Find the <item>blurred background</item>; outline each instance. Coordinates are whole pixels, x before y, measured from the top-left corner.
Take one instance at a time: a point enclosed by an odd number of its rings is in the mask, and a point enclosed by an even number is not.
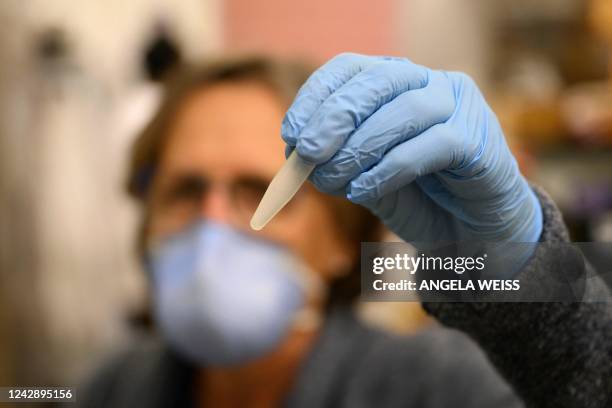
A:
[[[342,51],[403,56],[434,68],[465,71],[474,77],[499,117],[525,174],[550,192],[562,209],[575,241],[612,241],[612,0],[508,0],[491,2],[486,0],[309,0],[130,0],[81,1],[71,0],[5,0],[0,3],[0,385],[32,385],[73,384],[103,356],[138,335],[135,320],[146,301],[146,283],[134,251],[136,210],[121,190],[127,154],[132,139],[154,111],[160,96],[159,82],[169,67],[181,61],[200,61],[221,53],[256,52],[307,59],[320,63]],[[363,315],[371,321],[397,331],[410,332],[425,323],[417,304],[363,305]]]

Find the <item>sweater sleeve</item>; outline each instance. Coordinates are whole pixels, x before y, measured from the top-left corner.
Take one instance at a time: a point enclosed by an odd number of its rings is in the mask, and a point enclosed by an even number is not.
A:
[[[499,372],[512,386],[528,407],[569,407],[600,408],[612,406],[612,297],[601,279],[586,279],[589,285],[584,292],[598,297],[599,302],[552,303],[425,303],[423,307],[443,324],[463,331],[476,341]],[[544,227],[540,242],[569,242],[568,234],[559,211],[544,191],[534,187],[542,205],[544,218]],[[521,273],[525,278],[554,273],[560,262],[555,261],[556,253],[542,244]],[[584,266],[582,270],[572,272],[586,275],[588,266]]]

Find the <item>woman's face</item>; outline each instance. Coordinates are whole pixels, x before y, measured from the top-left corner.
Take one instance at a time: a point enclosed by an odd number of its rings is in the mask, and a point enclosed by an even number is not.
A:
[[[252,234],[284,244],[327,281],[348,270],[351,262],[347,243],[341,238],[331,210],[321,194],[312,188],[303,188],[287,206],[261,231],[256,233],[249,228],[250,218],[271,179],[284,162],[284,145],[280,136],[280,126],[285,108],[276,94],[265,85],[252,81],[217,83],[198,90],[183,102],[170,126],[167,141],[161,156],[158,170],[153,184],[150,205],[149,239],[164,238],[203,218],[228,224]]]

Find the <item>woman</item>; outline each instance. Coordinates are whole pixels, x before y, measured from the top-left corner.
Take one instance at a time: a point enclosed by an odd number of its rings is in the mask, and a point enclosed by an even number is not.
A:
[[[494,116],[473,83],[463,75],[429,70],[402,59],[342,54],[315,72],[306,82],[308,71],[299,65],[257,58],[231,60],[177,73],[156,116],[135,144],[128,184],[130,193],[142,203],[143,215],[140,248],[150,279],[154,315],[162,340],[147,341],[109,364],[78,397],[86,406],[388,406],[421,407],[609,406],[612,385],[610,311],[606,304],[425,304],[427,310],[444,324],[465,331],[437,328],[409,338],[398,338],[365,327],[355,319],[350,306],[359,290],[359,242],[377,240],[378,219],[406,241],[471,240],[526,242],[568,240],[559,212],[543,192],[531,188],[519,173]],[[286,146],[317,166],[309,185],[259,234],[249,230],[248,222],[271,178],[283,163]],[[547,273],[555,255],[531,249],[514,255],[521,274]],[[304,80],[304,84],[283,119],[286,109]]]

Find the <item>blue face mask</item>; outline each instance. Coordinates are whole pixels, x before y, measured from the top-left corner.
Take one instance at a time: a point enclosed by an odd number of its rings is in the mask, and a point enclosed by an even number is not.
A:
[[[224,365],[241,364],[264,354],[278,345],[291,326],[296,313],[303,308],[305,301],[304,285],[301,279],[303,265],[284,248],[251,237],[225,225],[209,221],[201,221],[183,232],[156,245],[149,253],[150,268],[153,276],[154,312],[156,321],[163,335],[172,347],[192,361],[204,365]]]

